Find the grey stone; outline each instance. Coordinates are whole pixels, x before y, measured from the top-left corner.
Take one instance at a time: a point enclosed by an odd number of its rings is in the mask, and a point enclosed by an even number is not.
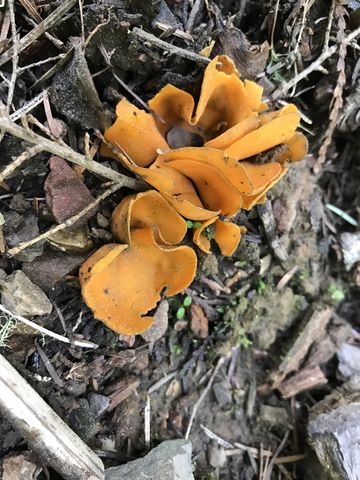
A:
[[[349,378],[353,376],[360,376],[360,348],[356,346],[344,343],[341,347],[337,354],[339,360],[339,364],[338,369],[342,376],[346,378]]]
[[[276,407],[268,405],[261,405],[260,408],[259,420],[268,424],[287,428],[291,425],[291,421],[288,413],[285,408],[280,407]]]
[[[224,466],[226,462],[227,458],[225,450],[222,446],[215,443],[211,443],[208,448],[208,459],[211,466],[215,468],[220,468]]]
[[[162,443],[152,450],[144,457],[120,466],[110,468],[106,470],[106,480],[122,480],[126,478],[128,480],[195,480],[192,472],[191,457],[192,447],[191,442],[184,440],[170,440]]]
[[[351,270],[352,266],[356,263],[360,261],[360,232],[351,233],[347,232],[341,234],[340,238],[341,242],[341,246],[343,254],[345,266],[347,271]]]
[[[39,235],[38,220],[36,216],[30,211],[20,214],[14,211],[4,212],[4,222],[3,230],[6,242],[9,247],[14,247],[21,243],[32,239]],[[42,241],[26,249],[15,256],[16,260],[23,262],[23,261],[32,262],[37,257],[41,255],[43,251],[44,242]]]
[[[2,280],[2,285],[1,300],[3,305],[14,314],[24,316],[33,316],[49,314],[52,310],[52,305],[51,303],[43,291],[36,285],[21,271],[18,270],[7,276],[5,280]]]
[[[41,256],[37,258],[32,262],[23,263],[22,268],[24,272],[30,279],[34,283],[46,291],[50,290],[69,273],[79,267],[89,254],[88,252],[84,252],[74,253],[57,251],[47,248]]]
[[[80,43],[74,40],[74,56],[71,62],[54,77],[53,83],[50,92],[50,97],[56,108],[69,122],[77,124],[84,128],[99,128],[103,129],[109,126],[110,124],[99,98]]]
[[[324,469],[332,480],[360,480],[360,394],[349,395],[344,396],[340,391],[334,394],[330,395],[317,405],[311,414],[308,426],[308,430],[310,445],[314,448],[319,459]]]
[[[105,413],[109,406],[110,402],[109,398],[107,396],[95,393],[90,393],[88,396],[89,406],[91,411],[95,416],[96,418],[100,418],[103,413]]]
[[[98,429],[95,416],[91,410],[89,404],[85,399],[81,399],[79,403],[79,407],[75,409],[70,413],[69,418],[69,423],[71,428],[78,434],[80,438],[86,442],[90,439],[97,433]]]
[[[227,382],[216,382],[213,386],[213,391],[217,401],[220,407],[223,408],[229,405],[232,401],[232,396],[230,388]]]

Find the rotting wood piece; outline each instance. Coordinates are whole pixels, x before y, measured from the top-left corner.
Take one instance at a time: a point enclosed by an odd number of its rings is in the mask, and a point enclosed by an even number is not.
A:
[[[21,376],[4,357],[0,354],[0,412],[23,436],[32,450],[36,452],[44,464],[51,466],[66,480],[104,480],[104,467],[99,457],[70,429]]]

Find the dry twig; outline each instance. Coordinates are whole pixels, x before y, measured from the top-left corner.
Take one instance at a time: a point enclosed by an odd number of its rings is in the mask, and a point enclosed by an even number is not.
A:
[[[337,65],[338,76],[336,85],[334,90],[330,114],[330,121],[324,136],[324,139],[320,148],[314,168],[315,173],[319,172],[322,164],[325,162],[328,149],[332,141],[333,135],[338,122],[339,115],[343,104],[342,92],[346,82],[345,65],[345,61],[347,49],[347,45],[344,41],[344,36],[346,25],[345,17],[346,13],[345,7],[339,4],[335,6],[335,14],[338,18],[338,26],[337,41],[339,45],[339,55]]]
[[[21,376],[4,357],[0,355],[0,412],[25,439],[29,446],[40,458],[43,463],[52,467],[66,480],[105,480],[104,467],[100,459],[58,416],[40,396]]]
[[[60,23],[64,16],[75,4],[78,0],[66,0],[57,8],[46,18],[32,30],[22,38],[20,39],[18,52],[19,54],[49,29]],[[14,53],[15,45],[14,45],[3,53],[0,58],[0,66],[5,64],[13,57]]]
[[[120,184],[124,187],[135,189],[142,189],[144,184],[134,179],[121,174],[94,161],[88,161],[85,156],[76,152],[70,147],[58,143],[45,138],[28,129],[23,128],[12,121],[5,111],[0,111],[0,129],[4,129],[8,133],[29,143],[37,145],[43,149],[43,150],[63,158],[71,162],[81,166],[92,172],[97,174],[106,179],[114,181]]]
[[[182,57],[197,63],[206,64],[210,63],[210,59],[206,57],[191,51],[183,49],[164,41],[149,33],[139,28],[134,27],[130,34],[134,36],[143,42],[147,42],[167,51],[171,54],[175,54]]]
[[[41,147],[37,145],[35,145],[24,152],[20,155],[8,165],[4,168],[2,172],[0,172],[0,183],[1,183],[12,173],[20,166],[26,161],[42,151]]]
[[[115,184],[96,198],[95,200],[88,205],[81,211],[64,222],[51,228],[45,232],[34,238],[28,241],[23,242],[7,251],[7,255],[12,257],[12,256],[16,255],[27,248],[43,240],[48,238],[52,235],[56,233],[72,226],[79,221],[82,217],[90,212],[106,198],[116,191],[124,186],[120,184]]]
[[[290,89],[314,71],[318,70],[320,66],[338,50],[338,45],[333,45],[327,49],[312,63],[308,67],[303,70],[297,75],[290,80],[281,84],[279,88],[275,90],[275,92],[271,96],[273,100],[277,99],[284,96]],[[356,28],[356,29],[343,39],[343,44],[348,45],[349,44],[360,35],[360,27]]]
[[[39,325],[19,315],[15,315],[1,304],[0,305],[0,311],[17,321],[21,322],[29,326],[35,330],[43,334],[51,337],[64,343],[71,344],[83,348],[94,348],[92,349],[98,348],[98,345],[92,342],[84,340],[71,340],[68,338],[56,333],[51,331],[46,328]]]
[[[194,420],[199,407],[209,392],[211,388],[215,378],[218,373],[220,369],[224,364],[228,357],[229,356],[224,356],[219,359],[206,387],[195,404],[192,411],[189,421],[185,436],[185,439],[188,439],[189,437]]]

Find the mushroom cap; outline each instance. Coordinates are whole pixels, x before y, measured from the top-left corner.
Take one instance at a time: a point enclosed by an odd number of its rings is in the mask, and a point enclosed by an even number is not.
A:
[[[288,105],[272,115],[273,114],[264,114],[261,126],[240,138],[225,149],[225,152],[230,156],[238,160],[242,160],[258,154],[278,145],[289,141],[293,136],[300,122],[300,115],[297,109],[294,105]]]
[[[109,328],[119,333],[130,335],[141,333],[151,326],[153,318],[146,314],[154,308],[161,297],[161,292],[165,289],[165,296],[171,296],[180,292],[192,282],[196,272],[197,260],[195,252],[188,246],[160,246],[155,242],[153,231],[149,228],[135,230],[132,234],[132,245],[104,245],[80,267],[80,281],[84,300],[94,313],[94,317],[106,324]]]
[[[213,238],[218,245],[223,256],[230,256],[234,253],[240,242],[242,234],[246,232],[246,227],[240,226],[228,221],[222,221],[217,216],[202,223],[200,227],[194,230],[193,241],[204,253],[211,254],[211,242],[207,235],[206,228],[214,224],[214,231]]]
[[[211,243],[209,238],[207,237],[206,232],[206,228],[213,224],[217,221],[218,217],[216,216],[202,223],[201,226],[195,229],[193,235],[193,241],[199,248],[201,250],[205,253],[210,254],[211,252]]]
[[[114,236],[121,241],[131,245],[131,232],[135,229],[148,228],[152,228],[156,239],[162,243],[172,244],[176,244],[182,241],[186,234],[187,230],[186,222],[172,207],[158,191],[151,190],[134,195],[129,195],[123,199],[113,212],[112,217],[112,229]]]
[[[153,115],[142,110],[133,105],[124,98],[122,98],[117,105],[116,110],[117,117],[113,125],[104,131],[104,138],[117,149],[126,152],[127,156],[138,166],[145,167],[151,164],[157,158],[157,149],[168,150],[169,148],[164,138],[161,134],[158,129]],[[119,160],[107,147],[103,145],[101,152],[103,154]]]
[[[242,234],[246,232],[246,228],[243,226],[239,226],[234,223],[217,219],[215,223],[215,233],[214,238],[220,249],[222,255],[227,256],[231,256],[235,251],[240,243]]]

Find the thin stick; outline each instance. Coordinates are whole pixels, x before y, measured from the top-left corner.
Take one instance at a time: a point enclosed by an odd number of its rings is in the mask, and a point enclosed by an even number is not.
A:
[[[15,121],[19,119],[31,111],[43,102],[44,96],[46,94],[47,90],[43,90],[42,92],[25,104],[9,116],[12,121]]]
[[[147,395],[146,406],[145,404],[144,413],[144,430],[145,444],[146,448],[150,449],[151,439],[151,402],[150,397],[151,396]]]
[[[31,158],[37,154],[38,153],[42,151],[42,147],[36,145],[35,146],[30,148],[24,152],[20,155],[13,161],[7,166],[4,169],[0,174],[0,183],[1,183],[13,172],[21,165],[27,160]]]
[[[6,112],[2,111],[0,114],[0,129],[3,129],[14,136],[32,144],[38,145],[44,150],[83,167],[92,172],[97,174],[106,179],[114,181],[121,184],[124,187],[135,189],[143,189],[143,184],[140,182],[134,179],[121,174],[94,161],[88,161],[85,156],[76,152],[70,147],[56,143],[18,125],[12,121]]]
[[[20,243],[20,244],[7,251],[7,255],[11,257],[17,254],[42,240],[46,239],[50,236],[69,227],[73,225],[78,221],[85,215],[90,212],[106,198],[116,191],[125,186],[120,184],[115,184],[107,190],[100,195],[92,202],[77,214],[71,217],[64,222],[51,228],[45,232],[34,238],[28,241]]]
[[[19,315],[15,315],[10,311],[5,308],[1,303],[0,305],[0,311],[6,314],[15,320],[23,323],[29,326],[35,330],[43,334],[51,337],[64,343],[71,344],[83,348],[89,348],[94,349],[98,348],[98,345],[92,342],[84,340],[71,340],[66,337],[51,331],[46,328],[35,323]]]
[[[8,90],[7,101],[7,107],[9,113],[13,98],[16,82],[18,71],[19,42],[18,41],[17,31],[15,19],[14,4],[14,0],[8,0],[8,4],[10,15],[11,28],[12,36],[13,47],[12,62],[12,73],[10,82]]]
[[[66,13],[76,4],[77,0],[66,0],[57,8],[45,19],[32,30],[22,38],[20,39],[19,44],[19,54],[49,29],[60,23]],[[0,66],[4,65],[12,58],[14,50],[14,45],[3,53],[0,58]]]
[[[54,61],[61,59],[66,55],[63,53],[53,57],[49,57],[46,59],[35,62],[31,64],[26,65],[22,67],[19,67],[18,71],[20,73],[29,69],[34,68],[41,65]]]
[[[301,72],[293,78],[287,82],[283,83],[271,96],[274,100],[285,95],[290,89],[306,77],[311,73],[319,68],[322,63],[333,55],[338,49],[338,45],[337,44],[330,47],[326,50],[311,64]],[[343,43],[349,44],[356,38],[360,35],[360,26],[343,39]]]
[[[336,4],[336,0],[332,0],[331,6],[330,7],[328,20],[327,27],[325,34],[325,36],[323,50],[325,52],[329,45],[330,36],[332,25],[334,14]]]
[[[145,31],[139,28],[135,27],[130,33],[130,35],[133,35],[139,39],[150,43],[172,54],[175,54],[182,57],[197,63],[206,64],[210,63],[210,59],[204,56],[198,54],[194,52],[180,48],[168,43]]]
[[[219,359],[206,387],[203,391],[198,400],[195,404],[192,411],[187,429],[185,436],[185,439],[188,439],[190,434],[191,429],[197,412],[199,407],[209,392],[216,376],[228,357],[224,356]]]
[[[100,459],[65,423],[2,355],[0,355],[0,412],[24,438],[31,450],[35,451],[42,464],[51,466],[65,480],[104,480],[104,466]]]

